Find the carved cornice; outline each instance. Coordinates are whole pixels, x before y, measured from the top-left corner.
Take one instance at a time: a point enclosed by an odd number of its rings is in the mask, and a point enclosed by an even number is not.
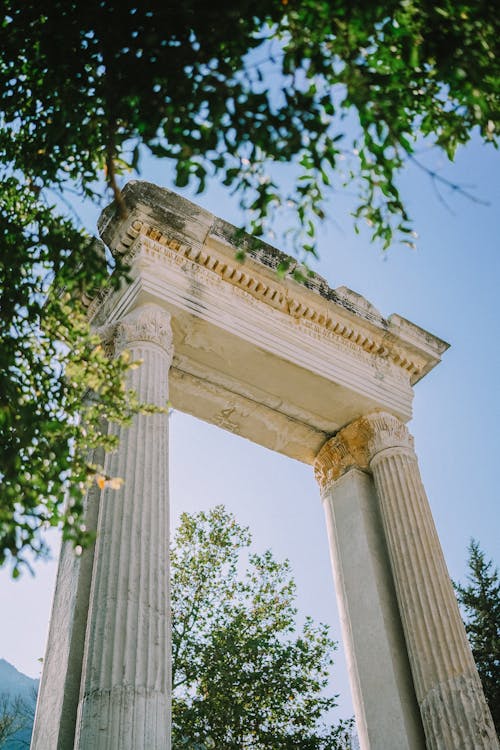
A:
[[[103,347],[109,356],[113,356],[134,344],[144,342],[151,342],[156,344],[166,351],[171,361],[173,354],[173,340],[170,314],[155,304],[146,304],[134,310],[121,319],[108,325],[97,329],[97,333],[100,335]]]
[[[396,315],[385,318],[363,297],[343,287],[331,289],[325,279],[314,273],[303,285],[294,281],[290,274],[281,279],[276,275],[276,267],[285,260],[293,271],[298,262],[263,242],[249,237],[235,227],[169,190],[141,181],[130,181],[121,193],[127,209],[126,219],[113,203],[102,212],[98,225],[101,235],[113,254],[124,256],[131,267],[131,277],[140,275],[144,264],[152,260],[165,263],[176,263],[191,274],[197,269],[234,288],[237,293],[284,314],[316,335],[334,339],[360,356],[364,356],[377,367],[384,363],[412,385],[437,364],[448,344]],[[103,308],[110,300],[101,298],[89,302],[89,319],[100,316]],[[246,260],[243,265],[236,260],[237,251],[246,251]]]
[[[369,470],[371,461],[382,451],[389,449],[402,449],[413,452],[413,439],[405,425],[398,419],[392,415],[384,412],[378,412],[361,417],[340,430],[337,434],[325,443],[319,452],[314,463],[315,477],[323,493],[329,486],[350,469],[354,467],[364,470]]]
[[[141,251],[161,257],[166,251],[193,263],[194,267],[204,268],[232,286],[274,309],[341,340],[344,344],[361,353],[388,360],[413,383],[423,375],[425,364],[418,356],[411,356],[398,345],[393,336],[384,329],[372,329],[362,318],[358,321],[335,313],[333,306],[318,294],[307,299],[299,294],[307,289],[299,286],[296,294],[289,284],[281,283],[277,277],[272,280],[257,272],[250,264],[241,264],[235,259],[224,256],[206,244],[182,242],[169,233],[136,217],[124,226],[116,240],[117,246],[113,249],[124,256],[129,265]],[[92,300],[87,312],[91,318],[106,298],[105,292],[100,299]]]

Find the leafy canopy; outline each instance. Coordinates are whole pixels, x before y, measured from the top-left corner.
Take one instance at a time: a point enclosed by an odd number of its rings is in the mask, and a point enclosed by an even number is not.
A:
[[[478,541],[471,540],[468,550],[469,554],[468,563],[469,568],[468,585],[454,584],[458,600],[465,615],[465,626],[484,691],[497,732],[500,736],[500,579],[498,570],[491,560],[486,561],[484,552],[480,549]]]
[[[217,175],[241,194],[245,205],[256,212],[253,230],[261,230],[262,215],[283,202],[276,185],[264,173],[266,161],[298,162],[300,174],[289,199],[303,222],[323,213],[321,187],[334,178],[339,159],[345,161],[343,182],[353,182],[359,194],[357,214],[372,223],[374,236],[390,243],[394,232],[407,234],[407,217],[394,182],[395,173],[413,150],[416,135],[427,136],[452,158],[458,145],[467,142],[476,127],[484,139],[493,142],[498,125],[499,64],[495,52],[499,29],[498,15],[492,3],[413,0],[385,0],[381,2],[322,0],[239,0],[224,8],[194,0],[175,5],[155,1],[133,2],[56,0],[43,6],[33,0],[8,0],[1,41],[4,52],[1,67],[2,142],[6,161],[39,188],[70,183],[88,197],[96,197],[95,182],[104,167],[118,196],[115,173],[125,167],[137,168],[140,144],[175,163],[179,187],[193,181],[203,190],[207,176]],[[352,120],[354,136],[344,119],[348,114]]]
[[[107,362],[86,328],[82,289],[97,291],[106,283],[109,268],[66,205],[69,197],[100,201],[103,175],[123,211],[117,179],[125,171],[138,169],[141,147],[174,165],[178,186],[193,184],[201,191],[214,176],[239,194],[248,216],[248,228],[256,235],[263,233],[267,220],[288,209],[292,247],[303,256],[315,252],[315,221],[325,216],[325,191],[350,187],[357,196],[355,218],[369,223],[373,237],[386,247],[396,238],[412,244],[412,226],[395,184],[399,169],[414,153],[416,137],[423,136],[449,156],[476,131],[493,144],[497,134],[499,65],[495,50],[500,29],[495,4],[481,1],[372,0],[237,0],[223,8],[197,0],[173,4],[152,0],[50,0],[6,0],[0,27],[0,235],[2,242],[0,269],[1,304],[0,421],[0,562],[12,558],[16,570],[26,548],[36,552],[43,547],[40,531],[46,524],[63,525],[66,535],[83,542],[80,519],[84,493],[96,472],[88,456],[94,446],[109,448],[109,437],[84,404],[83,395],[90,389],[100,396],[104,418],[111,422],[131,418],[139,407],[120,385],[127,368],[125,361]],[[294,163],[296,180],[288,190],[267,167],[271,162]],[[67,512],[61,508],[67,490],[73,504]],[[70,296],[53,294],[46,303],[48,285]],[[124,272],[119,263],[114,274],[115,284]]]
[[[68,222],[55,219],[50,208],[39,204],[31,193],[21,190],[14,176],[5,179],[0,196],[0,234],[2,242],[0,269],[2,284],[0,327],[0,562],[12,560],[14,575],[18,575],[27,550],[40,554],[46,550],[41,531],[51,525],[63,524],[65,536],[81,546],[90,539],[82,520],[84,496],[93,481],[109,481],[102,476],[102,466],[94,463],[93,456],[98,449],[112,450],[116,445],[116,438],[107,434],[106,423],[127,423],[133,414],[144,408],[124,385],[124,378],[131,365],[126,353],[114,360],[108,359],[97,336],[90,333],[79,295],[84,287],[100,288],[108,277],[99,251]]]
[[[296,594],[288,562],[277,562],[269,551],[261,555],[248,553],[252,536],[220,505],[207,513],[183,514],[172,546],[173,686],[173,744],[178,747],[230,750],[288,750],[299,747],[305,750],[350,749],[351,721],[328,726],[326,713],[335,705],[335,697],[325,697],[334,645],[329,636],[327,626],[314,624],[309,617],[301,629],[297,626],[294,602]]]

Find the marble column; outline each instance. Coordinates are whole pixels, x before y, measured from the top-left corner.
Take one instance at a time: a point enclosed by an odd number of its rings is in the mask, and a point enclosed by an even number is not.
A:
[[[374,477],[399,608],[428,750],[498,750],[498,741],[466,635],[429,506],[420,476],[412,439],[405,426],[391,414],[376,413],[358,420],[358,432],[366,448],[366,459]]]
[[[72,542],[63,542],[60,555],[49,630],[31,743],[31,750],[72,750],[74,745],[75,729],[79,698],[82,664],[94,555],[94,543],[84,549],[81,555],[77,556]],[[86,495],[84,511],[85,525],[89,531],[96,531],[101,491],[95,483]],[[101,466],[104,460],[103,449],[97,449],[92,456],[92,462]]]
[[[425,750],[425,742],[402,630],[373,480],[365,467],[361,469],[355,443],[349,431],[342,431],[323,446],[315,462],[315,474],[318,481],[325,510],[337,599],[360,745],[362,750]]]
[[[168,414],[136,415],[130,428],[119,428],[120,444],[118,450],[106,457],[105,472],[110,476],[124,478],[124,485],[118,490],[108,488],[104,490],[100,505],[78,715],[75,750],[166,750],[170,747],[170,623],[168,584],[169,508],[168,498]],[[142,360],[141,366],[130,372],[128,386],[134,388],[141,401],[166,407],[168,399],[168,372],[172,358],[172,338],[169,315],[156,305],[142,305],[114,325],[115,350],[128,349],[133,360]]]

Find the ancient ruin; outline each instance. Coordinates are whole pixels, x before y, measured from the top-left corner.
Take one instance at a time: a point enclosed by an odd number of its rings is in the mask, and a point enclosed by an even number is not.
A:
[[[184,411],[314,467],[326,515],[330,547],[361,748],[374,750],[499,748],[464,630],[418,468],[413,442],[406,426],[412,415],[413,386],[438,363],[448,344],[394,313],[386,320],[367,300],[346,288],[330,289],[325,280],[315,275],[304,284],[275,274],[282,254],[265,244],[251,242],[232,226],[174,193],[143,182],[130,182],[122,193],[129,213],[124,219],[113,205],[104,210],[99,226],[102,238],[114,254],[125,254],[131,266],[131,280],[89,302],[88,315],[112,353],[126,348],[144,363],[129,376],[141,399]],[[170,748],[169,727],[168,490],[168,415],[138,416],[131,428],[122,430],[119,452],[106,457],[107,473],[125,478],[120,491],[95,488],[88,498],[87,522],[98,531],[96,545],[77,558],[67,546],[62,551],[32,745],[33,750],[162,750]],[[235,258],[245,248],[245,263]]]

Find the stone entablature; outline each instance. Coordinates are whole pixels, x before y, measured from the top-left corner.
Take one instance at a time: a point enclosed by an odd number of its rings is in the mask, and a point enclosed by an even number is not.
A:
[[[201,417],[267,447],[311,464],[328,436],[363,413],[384,409],[406,422],[411,416],[412,384],[437,364],[447,344],[394,314],[387,321],[367,300],[344,287],[333,290],[316,274],[303,286],[288,275],[281,279],[274,270],[285,255],[267,245],[247,237],[233,227],[173,193],[146,183],[132,182],[122,192],[129,212],[124,220],[112,205],[102,214],[100,232],[113,253],[126,255],[132,281],[121,292],[111,290],[89,302],[89,315],[96,327],[122,317],[136,305],[154,301],[173,315],[174,357],[171,373],[171,399],[174,407]],[[243,246],[247,248],[244,264],[235,259]]]
[[[113,211],[113,204],[104,211],[99,224],[103,239],[113,252],[124,256],[131,263],[140,251],[140,246],[148,248],[151,255],[167,248],[178,256],[212,272],[229,284],[271,307],[299,320],[310,322],[359,349],[378,357],[387,358],[409,375],[412,386],[438,363],[448,344],[395,313],[386,319],[365,298],[345,287],[331,289],[323,278],[315,274],[302,285],[291,279],[291,273],[298,263],[271,246],[242,234],[240,230],[165,189],[148,183],[131,181],[124,189],[123,195],[130,212],[126,220],[120,219]],[[282,280],[276,273],[276,268],[283,259],[290,263],[289,271]],[[236,256],[246,244],[245,263],[238,262]],[[89,308],[90,317],[94,314],[102,300],[96,300]],[[179,221],[179,214],[187,216],[185,225]],[[169,210],[176,212],[174,221]],[[148,237],[153,243],[143,243]]]

